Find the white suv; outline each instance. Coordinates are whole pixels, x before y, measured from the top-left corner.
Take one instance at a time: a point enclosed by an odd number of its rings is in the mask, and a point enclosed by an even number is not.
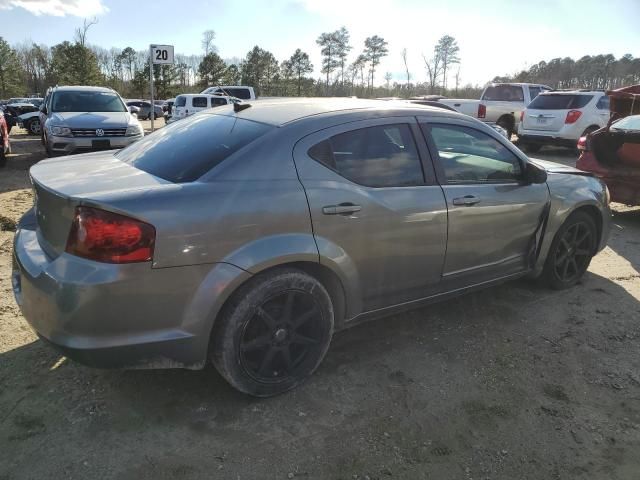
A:
[[[609,97],[602,91],[574,90],[576,91],[565,91],[543,92],[534,99],[521,114],[521,119],[518,130],[519,143],[525,147],[529,152],[536,152],[544,145],[555,145],[576,148],[579,138],[603,127],[607,124],[610,116],[609,105]]]

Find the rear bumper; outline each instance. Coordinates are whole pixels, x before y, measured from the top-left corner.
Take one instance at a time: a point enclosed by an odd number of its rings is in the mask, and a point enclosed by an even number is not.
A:
[[[582,170],[590,172],[602,180],[607,186],[609,190],[612,202],[635,206],[640,205],[640,169],[631,169],[627,168],[618,170],[609,167],[598,162],[592,152],[588,151],[581,154],[575,166]]]
[[[578,139],[569,138],[569,139],[554,135],[549,135],[525,133],[521,131],[518,135],[519,142],[523,144],[548,145],[576,148]]]
[[[202,368],[206,361],[211,329],[217,310],[224,299],[215,293],[223,290],[216,282],[228,285],[235,279],[249,274],[236,267],[226,264],[153,269],[149,263],[117,265],[94,262],[63,253],[53,260],[40,247],[34,226],[26,225],[23,218],[16,233],[14,243],[14,262],[12,278],[14,294],[26,320],[38,335],[70,358],[92,367],[105,368]]]
[[[64,155],[76,153],[110,149],[120,149],[129,145],[142,138],[142,135],[131,136],[111,137],[60,137],[51,135],[47,135],[47,140],[50,150],[56,154]],[[109,148],[94,146],[94,141],[103,141],[109,140]]]

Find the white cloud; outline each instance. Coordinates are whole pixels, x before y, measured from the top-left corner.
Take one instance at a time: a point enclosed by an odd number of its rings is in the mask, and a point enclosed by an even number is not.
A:
[[[110,10],[102,3],[102,0],[0,0],[0,9],[22,8],[37,16],[44,15],[58,16],[60,17],[68,15],[80,17],[92,17],[106,13]]]

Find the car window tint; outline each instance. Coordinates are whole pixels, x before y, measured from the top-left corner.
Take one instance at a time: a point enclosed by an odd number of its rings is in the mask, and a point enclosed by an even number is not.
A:
[[[226,93],[227,92],[232,96],[233,96],[240,99],[246,100],[251,98],[250,92],[249,89],[245,88],[227,88],[229,89],[224,89]]]
[[[215,97],[211,99],[212,106],[216,106],[225,105],[227,104],[227,102],[226,98],[215,98]]]
[[[537,97],[540,93],[541,91],[541,87],[529,87],[530,96],[531,100],[532,100]]]
[[[200,108],[204,107],[204,108],[208,107],[208,103],[207,101],[208,97],[193,97],[192,100],[192,106],[195,108]]]
[[[597,108],[603,110],[609,110],[610,108],[610,101],[608,96],[604,94],[598,101],[596,105]]]
[[[614,130],[640,131],[640,115],[632,115],[634,116],[629,116],[621,119],[615,122],[611,125],[611,129]]]
[[[374,187],[386,187],[416,185],[424,183],[423,173],[412,133],[408,125],[404,124],[382,125],[354,130],[337,135],[315,145],[308,152],[309,156],[331,168],[349,180],[362,185]]]
[[[206,115],[196,115],[167,126],[121,150],[116,155],[120,160],[153,175],[175,183],[190,182],[196,180],[238,150],[247,145],[274,128],[273,126],[234,117]]]
[[[184,107],[186,104],[186,97],[182,96],[178,96],[175,101],[174,106],[177,107]]]
[[[450,125],[422,125],[426,135],[430,134],[436,146],[447,183],[451,184],[470,183],[500,183],[517,181],[521,175],[521,168],[519,159],[503,144],[487,134],[478,130],[466,127]]]
[[[524,102],[524,94],[521,86],[507,85],[494,85],[487,88],[481,100],[494,101],[503,101]]]
[[[528,106],[529,109],[544,110],[558,110],[577,109],[585,107],[593,98],[593,95],[575,94],[554,94],[542,94],[535,98]]]

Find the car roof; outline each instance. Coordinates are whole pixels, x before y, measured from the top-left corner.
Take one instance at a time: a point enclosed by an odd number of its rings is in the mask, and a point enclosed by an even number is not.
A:
[[[360,111],[378,111],[396,114],[417,115],[429,112],[436,112],[440,115],[445,114],[454,117],[468,117],[457,112],[452,112],[439,108],[414,104],[403,101],[390,101],[370,100],[340,97],[336,98],[291,98],[244,101],[239,105],[252,105],[236,113],[233,107],[219,107],[207,113],[233,116],[272,125],[281,126],[301,119],[324,114]]]
[[[541,95],[592,95],[600,93],[604,96],[605,92],[601,90],[557,90],[555,91],[551,91],[541,92]]]
[[[102,92],[117,93],[110,88],[106,87],[90,86],[57,86],[53,88],[53,91],[85,91]]]

